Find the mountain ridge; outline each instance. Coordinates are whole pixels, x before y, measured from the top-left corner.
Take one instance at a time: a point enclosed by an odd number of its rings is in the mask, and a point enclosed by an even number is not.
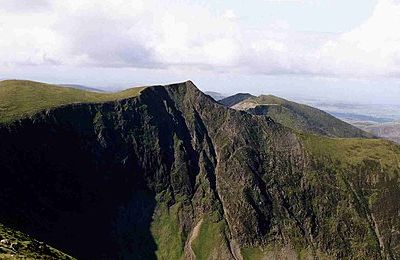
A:
[[[64,87],[66,87],[73,88],[83,90],[95,92],[108,92],[101,89],[93,87],[83,86],[85,85],[73,84],[68,84],[64,83],[66,84],[57,84]]]
[[[133,97],[139,94],[144,87],[133,88],[118,92],[112,93],[105,93],[95,92],[79,89],[63,87],[56,85],[24,80],[5,80],[0,82],[0,122],[4,122],[11,121],[16,118],[21,118],[39,111],[63,105],[75,103],[98,103]]]
[[[242,100],[234,103],[230,107],[234,109],[241,110],[257,115],[264,115],[270,117],[277,122],[296,131],[336,137],[349,138],[363,137],[361,138],[373,138],[375,136],[336,118],[328,113],[313,107],[291,101],[271,95],[261,95],[257,97],[246,97]]]
[[[148,87],[135,97],[102,103],[79,103],[45,110],[0,126],[1,147],[0,154],[1,193],[0,200],[0,223],[14,226],[47,242],[80,259],[132,258],[137,259],[184,259],[193,254],[200,259],[261,259],[272,255],[315,257],[383,258],[399,256],[398,246],[399,236],[390,230],[398,228],[399,220],[390,218],[400,207],[394,198],[399,191],[397,177],[400,171],[399,146],[373,139],[336,139],[296,133],[266,117],[226,108],[200,92],[191,81],[171,85]],[[197,236],[191,236],[197,226]]]
[[[248,93],[237,93],[237,94],[230,96],[218,101],[220,103],[226,106],[231,107],[247,99],[255,96],[252,95]]]

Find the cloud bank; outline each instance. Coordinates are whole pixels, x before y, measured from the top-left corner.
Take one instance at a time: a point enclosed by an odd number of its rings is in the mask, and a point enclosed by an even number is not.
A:
[[[9,67],[27,65],[66,65],[88,67],[116,67],[163,69],[185,69],[190,68],[220,72],[233,72],[262,74],[266,75],[295,74],[329,77],[400,77],[400,31],[395,28],[400,22],[400,0],[379,0],[370,18],[352,30],[340,34],[315,32],[305,32],[295,31],[283,21],[266,25],[262,28],[248,28],[234,10],[216,10],[210,5],[184,1],[122,0],[110,0],[96,1],[84,0],[56,1],[36,0],[24,1],[0,0],[0,67]]]

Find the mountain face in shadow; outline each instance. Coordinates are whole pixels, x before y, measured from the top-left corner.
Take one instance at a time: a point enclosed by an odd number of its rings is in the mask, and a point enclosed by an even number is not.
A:
[[[69,104],[43,110],[32,115],[0,125],[0,190],[0,222],[38,238],[79,259],[260,259],[278,257],[313,257],[386,259],[400,257],[399,229],[399,202],[400,147],[389,142],[371,139],[336,139],[295,132],[275,122],[271,118],[226,108],[202,93],[190,82],[171,85],[148,87],[142,90],[138,96],[98,103]]]

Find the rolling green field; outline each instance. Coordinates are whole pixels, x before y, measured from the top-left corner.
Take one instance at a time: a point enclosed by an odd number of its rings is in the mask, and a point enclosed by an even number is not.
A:
[[[0,123],[8,122],[27,116],[31,115],[41,110],[76,103],[98,103],[133,97],[137,96],[144,88],[144,87],[133,88],[114,93],[100,93],[70,88],[30,81],[20,80],[6,80],[0,82]]]

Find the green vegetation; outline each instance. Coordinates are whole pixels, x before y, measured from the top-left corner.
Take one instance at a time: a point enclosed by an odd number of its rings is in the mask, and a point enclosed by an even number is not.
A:
[[[244,260],[260,260],[264,258],[265,256],[265,252],[260,247],[254,248],[247,247],[241,249],[241,253],[243,257]]]
[[[400,175],[400,146],[386,140],[368,139],[350,139],[326,138],[310,135],[301,135],[302,139],[306,149],[311,156],[314,172],[309,172],[307,178],[313,191],[324,191],[325,195],[316,197],[313,203],[313,209],[322,216],[320,223],[321,234],[330,234],[329,236],[324,235],[326,242],[334,248],[344,248],[353,259],[377,258],[381,256],[396,255],[397,251],[392,251],[392,239],[398,239],[398,234],[394,235],[392,231],[398,228],[397,220],[391,220],[398,210],[399,203],[397,199],[400,193],[399,179]]]
[[[166,204],[162,204],[161,203],[154,216],[154,221],[152,222],[151,231],[157,245],[157,249],[156,254],[158,259],[166,259],[164,260],[173,259],[183,259],[184,253],[184,246],[185,240],[182,235],[182,231],[180,229],[180,222],[178,218],[179,213],[181,206],[180,202],[169,208]]]
[[[0,259],[65,259],[73,259],[73,258],[45,244],[35,240],[23,233],[6,227],[2,224],[0,224]]]
[[[335,259],[320,252],[312,252],[312,250],[306,249],[302,249],[298,250],[294,249],[289,246],[284,246],[276,244],[277,245],[270,245],[264,248],[262,247],[245,247],[241,249],[241,253],[243,257],[243,260],[253,260],[276,259],[297,259],[301,260],[310,259]]]
[[[129,98],[137,96],[144,87],[134,88],[115,93],[104,93],[92,92],[78,89],[63,87],[55,85],[40,83],[31,81],[17,80],[6,80],[0,82],[0,123],[8,122],[22,117],[31,115],[43,109],[47,109],[69,104],[78,103],[97,103]]]
[[[196,259],[200,260],[213,259],[218,259],[218,255],[222,253],[225,243],[226,239],[224,233],[225,225],[224,221],[219,221],[217,222],[213,221],[211,217],[206,216],[203,221],[200,227],[199,232],[196,238],[192,244],[192,248],[196,256]]]
[[[331,138],[312,135],[300,135],[308,151],[318,158],[327,158],[349,165],[357,165],[366,160],[374,160],[380,163],[385,168],[400,168],[400,146],[388,141],[380,139],[375,139],[351,138],[347,139],[343,138]]]

